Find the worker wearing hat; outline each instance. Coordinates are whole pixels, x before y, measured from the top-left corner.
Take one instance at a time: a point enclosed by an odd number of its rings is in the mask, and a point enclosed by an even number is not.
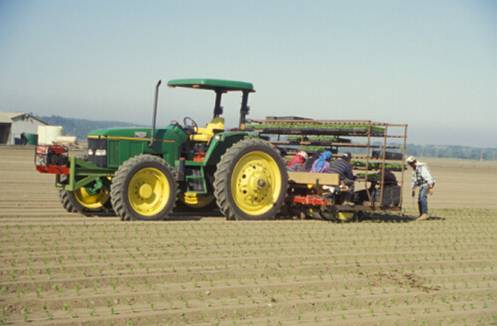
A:
[[[305,171],[305,164],[308,159],[308,154],[304,151],[299,151],[287,164],[288,169],[291,171]]]
[[[435,185],[435,179],[431,174],[426,164],[418,161],[414,156],[410,156],[406,159],[406,163],[413,169],[411,186],[412,192],[412,197],[416,196],[415,195],[415,189],[419,186],[418,201],[418,207],[420,215],[417,219],[418,221],[425,220],[429,219],[428,212],[428,194],[433,194],[433,189]]]

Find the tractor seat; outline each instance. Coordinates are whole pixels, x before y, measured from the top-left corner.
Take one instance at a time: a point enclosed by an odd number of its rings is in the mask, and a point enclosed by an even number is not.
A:
[[[204,142],[209,142],[211,139],[216,133],[224,131],[224,118],[220,117],[215,117],[203,128],[196,128],[195,133],[190,136],[191,141]]]

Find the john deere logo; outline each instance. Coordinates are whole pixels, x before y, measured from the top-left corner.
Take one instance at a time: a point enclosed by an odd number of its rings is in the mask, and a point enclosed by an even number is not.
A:
[[[145,138],[146,136],[146,132],[136,132],[134,133],[135,137],[141,138]]]

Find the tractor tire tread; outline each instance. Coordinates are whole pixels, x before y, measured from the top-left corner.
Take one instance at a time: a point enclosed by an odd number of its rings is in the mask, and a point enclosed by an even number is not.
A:
[[[96,215],[97,215],[100,210],[88,210],[87,208],[83,207],[77,202],[72,193],[66,190],[60,189],[59,192],[60,201],[63,207],[67,212],[72,213],[78,213],[83,215],[89,217]]]

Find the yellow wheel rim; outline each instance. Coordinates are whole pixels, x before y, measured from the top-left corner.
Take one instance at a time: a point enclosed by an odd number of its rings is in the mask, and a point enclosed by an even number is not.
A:
[[[109,199],[110,195],[108,189],[102,188],[98,194],[92,195],[83,187],[81,187],[73,192],[75,198],[78,203],[84,207],[88,209],[98,209],[102,207]]]
[[[167,177],[163,172],[156,168],[142,168],[134,174],[129,182],[128,189],[128,199],[131,207],[134,211],[143,216],[153,216],[161,212],[167,204],[171,195],[171,189]]]
[[[280,168],[277,163],[271,156],[264,152],[260,151],[253,151],[242,156],[235,166],[231,178],[231,190],[233,199],[238,208],[246,214],[254,216],[262,215],[270,210],[280,195],[282,188],[282,181]]]

